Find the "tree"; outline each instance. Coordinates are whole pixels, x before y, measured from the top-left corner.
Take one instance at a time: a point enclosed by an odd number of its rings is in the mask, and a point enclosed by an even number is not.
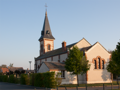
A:
[[[13,63],[10,63],[9,67],[13,67]]]
[[[60,86],[62,81],[61,75],[62,74],[58,72],[56,75],[55,79],[56,83],[56,86],[59,87]]]
[[[116,48],[112,53],[111,57],[111,61],[109,61],[109,63],[107,67],[108,72],[112,72],[111,73],[116,75],[117,79],[117,84],[118,82],[118,75],[120,75],[120,65],[119,67],[120,63],[120,42],[118,42],[118,46],[117,44]],[[112,80],[113,80],[113,79],[112,78]]]
[[[65,62],[65,67],[67,71],[72,72],[72,74],[73,74],[77,75],[77,82],[79,86],[79,81],[78,76],[79,74],[83,74],[82,75],[86,73],[90,68],[90,64],[87,63],[90,61],[86,60],[86,58],[87,57],[83,56],[83,52],[79,50],[80,49],[76,46],[71,49],[69,49],[69,54],[67,60]]]

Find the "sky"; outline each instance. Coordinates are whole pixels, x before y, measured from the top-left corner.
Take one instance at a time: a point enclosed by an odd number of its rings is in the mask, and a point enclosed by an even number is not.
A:
[[[30,61],[32,61],[31,65],[31,69],[34,69],[34,58],[39,56],[40,44],[38,40],[40,38],[42,27],[43,29],[43,24],[45,16],[45,10],[46,12],[45,4],[47,4],[47,13],[51,30],[53,35],[55,38],[54,45],[54,49],[56,49],[62,47],[62,46],[61,42],[66,41],[67,45],[80,41],[83,37],[92,45],[97,42],[101,43],[106,49],[107,50],[113,50],[115,49],[117,44],[120,40],[120,0],[0,0],[0,65],[5,64],[9,66],[12,62],[14,67],[22,67],[25,69],[30,68],[29,60]]]

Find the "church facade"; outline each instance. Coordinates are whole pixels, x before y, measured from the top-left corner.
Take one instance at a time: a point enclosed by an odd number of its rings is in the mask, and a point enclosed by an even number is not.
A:
[[[65,64],[64,63],[70,52],[69,53],[69,49],[72,49],[73,46],[77,46],[83,52],[86,57],[88,61],[89,59],[89,64],[91,64],[90,70],[86,72],[87,73],[83,75],[79,75],[79,82],[82,83],[110,83],[111,81],[111,74],[106,70],[106,66],[108,65],[110,58],[111,54],[98,42],[97,42],[93,45],[92,45],[84,38],[77,42],[69,45],[66,45],[66,41],[62,42],[61,48],[55,49],[54,48],[54,41],[55,39],[52,34],[49,23],[47,15],[47,11],[45,14],[45,18],[42,31],[41,32],[41,37],[39,38],[40,46],[40,55],[36,58],[35,59],[35,72],[37,73],[41,73],[49,71],[55,71],[55,73],[60,72],[61,72],[62,84],[75,84],[77,83],[77,79],[76,75],[71,75],[71,73],[66,71],[65,66],[64,68]]]

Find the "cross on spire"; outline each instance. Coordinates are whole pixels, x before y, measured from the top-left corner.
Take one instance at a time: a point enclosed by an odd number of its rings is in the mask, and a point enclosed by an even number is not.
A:
[[[45,5],[46,9],[47,12],[47,7],[48,7],[46,3]]]

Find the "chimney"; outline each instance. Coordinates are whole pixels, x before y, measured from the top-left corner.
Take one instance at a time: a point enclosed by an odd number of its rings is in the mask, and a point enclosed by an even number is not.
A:
[[[66,42],[64,40],[62,43],[62,47],[63,51],[66,51]]]

